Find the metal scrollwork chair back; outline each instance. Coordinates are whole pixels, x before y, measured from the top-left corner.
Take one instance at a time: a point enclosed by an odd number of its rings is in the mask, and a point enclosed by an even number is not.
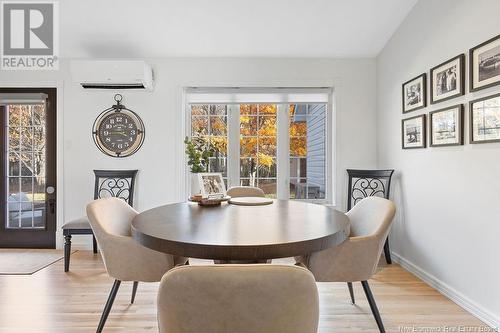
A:
[[[98,199],[108,197],[117,197],[122,199],[133,207],[133,199],[135,179],[138,170],[94,170],[95,177],[94,192],[94,199]],[[71,251],[71,240],[73,235],[93,235],[93,252],[97,254],[97,243],[87,217],[85,216],[67,222],[62,227],[65,240],[64,247],[64,272],[69,271]]]
[[[131,206],[133,206],[133,199],[135,179],[138,170],[94,170],[95,177],[94,198],[95,199],[110,197],[116,197],[121,199],[128,203]]]
[[[349,210],[361,200],[364,198],[371,196],[379,196],[389,200],[391,180],[394,171],[393,169],[381,170],[363,170],[347,169],[348,177],[348,191],[347,210]],[[389,243],[388,239],[387,239],[384,246],[384,252],[387,263],[391,264],[392,262],[390,254]]]

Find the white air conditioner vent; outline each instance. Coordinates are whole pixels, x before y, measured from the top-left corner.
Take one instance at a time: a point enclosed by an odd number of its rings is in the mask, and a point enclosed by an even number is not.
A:
[[[73,81],[79,84],[85,89],[111,89],[115,90],[126,89],[153,90],[153,73],[152,69],[146,62],[137,60],[75,60],[71,62],[70,68]]]

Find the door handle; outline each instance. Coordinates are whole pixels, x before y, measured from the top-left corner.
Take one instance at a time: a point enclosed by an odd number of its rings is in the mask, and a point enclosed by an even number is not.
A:
[[[50,199],[48,200],[49,212],[51,214],[55,214],[55,212],[56,200],[54,199]]]

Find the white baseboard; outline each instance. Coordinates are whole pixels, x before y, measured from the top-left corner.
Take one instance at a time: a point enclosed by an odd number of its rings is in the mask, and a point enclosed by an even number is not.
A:
[[[500,329],[500,317],[496,316],[491,312],[487,310],[461,293],[437,278],[396,253],[391,251],[391,255],[394,261],[395,262],[408,271],[415,275],[435,289],[448,298],[467,311],[482,321],[487,325],[494,329]]]

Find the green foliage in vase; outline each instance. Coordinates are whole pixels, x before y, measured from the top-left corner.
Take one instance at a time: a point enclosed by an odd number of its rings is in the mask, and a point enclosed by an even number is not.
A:
[[[213,156],[214,152],[214,149],[210,147],[208,143],[201,139],[194,138],[190,141],[187,136],[184,141],[186,147],[185,152],[188,158],[188,164],[192,173],[208,172],[209,164],[209,158]]]

